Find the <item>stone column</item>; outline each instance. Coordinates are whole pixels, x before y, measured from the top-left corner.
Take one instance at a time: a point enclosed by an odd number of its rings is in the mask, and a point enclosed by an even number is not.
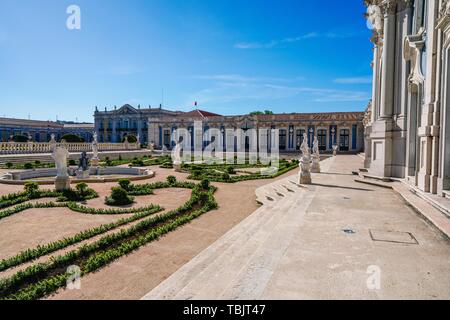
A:
[[[112,119],[112,135],[110,143],[111,142],[116,143],[117,141],[117,119],[113,118]]]
[[[137,137],[138,135],[140,139],[139,140],[141,141],[138,141],[139,144],[142,143],[142,120],[139,118],[138,117],[137,124]]]
[[[396,12],[397,0],[385,0],[382,5],[381,8],[384,14],[384,29],[383,52],[382,56],[381,85],[380,116],[379,114],[379,119],[387,120],[391,118],[393,113],[394,93],[395,50],[396,30]]]
[[[377,108],[379,104],[378,101],[378,82],[379,60],[379,53],[380,49],[379,48],[378,38],[376,35],[376,39],[374,39],[375,44],[374,47],[373,74],[372,95],[372,101],[371,110],[372,108],[371,117],[371,123],[375,122],[377,118],[377,114],[378,112]]]

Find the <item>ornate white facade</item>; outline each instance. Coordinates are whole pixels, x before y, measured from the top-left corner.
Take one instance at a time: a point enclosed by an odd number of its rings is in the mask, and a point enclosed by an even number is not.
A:
[[[450,0],[365,0],[369,8],[369,19],[375,28],[372,40],[374,45],[373,76],[373,95],[365,133],[366,139],[366,165],[371,176],[401,178],[423,191],[447,196],[446,190],[450,190],[450,94]]]

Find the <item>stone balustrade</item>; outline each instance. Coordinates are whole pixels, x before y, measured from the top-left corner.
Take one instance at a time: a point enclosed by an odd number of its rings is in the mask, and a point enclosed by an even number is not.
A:
[[[85,151],[88,152],[92,150],[92,143],[56,143],[48,142],[44,143],[40,142],[26,142],[22,143],[14,142],[0,142],[0,154],[28,154],[51,153],[55,146],[60,146],[64,145],[69,152],[81,152]],[[137,150],[141,149],[139,143],[130,143],[127,142],[123,143],[98,143],[98,151],[114,151]]]

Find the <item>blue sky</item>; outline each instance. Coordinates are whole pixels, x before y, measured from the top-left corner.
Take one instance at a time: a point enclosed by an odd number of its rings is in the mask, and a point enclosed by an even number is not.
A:
[[[365,10],[362,0],[324,1],[299,0],[122,0],[0,0],[0,116],[42,119],[56,119],[91,121],[95,105],[102,109],[129,103],[135,105],[158,107],[164,95],[164,108],[190,111],[197,100],[200,108],[226,115],[269,109],[275,112],[315,112],[363,110],[370,99],[371,83],[371,55],[370,32],[363,17]],[[77,4],[81,10],[81,30],[70,30],[66,28],[67,6]]]

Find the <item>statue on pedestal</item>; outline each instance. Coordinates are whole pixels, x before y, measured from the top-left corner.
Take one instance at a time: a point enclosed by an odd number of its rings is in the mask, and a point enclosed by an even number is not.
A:
[[[99,151],[98,150],[98,139],[97,132],[94,132],[93,136],[92,147],[93,156],[91,160],[91,165],[94,167],[98,167],[99,163],[99,159],[100,160],[98,156]]]
[[[334,144],[336,145],[333,145],[333,156],[337,156],[338,145]]]
[[[52,158],[54,159],[57,172],[57,175],[55,181],[55,188],[57,191],[61,191],[70,189],[70,179],[68,174],[67,161],[69,154],[68,150],[63,146],[58,146],[53,149]]]
[[[76,170],[77,179],[85,179],[89,177],[89,160],[85,151],[83,151],[79,160],[79,166],[77,172]]]
[[[305,132],[303,135],[303,143],[302,143],[300,148],[302,152],[302,155],[300,159],[300,167],[301,169],[299,175],[299,184],[311,184],[311,156],[309,147],[308,142],[307,134]]]
[[[181,152],[182,148],[181,143],[182,142],[178,141],[172,152],[172,154],[173,166],[176,172],[181,172],[181,163],[182,165],[181,156]]]
[[[312,165],[311,172],[314,173],[319,173],[321,172],[320,163],[320,156],[319,143],[316,135],[314,138],[314,140],[312,152]]]

